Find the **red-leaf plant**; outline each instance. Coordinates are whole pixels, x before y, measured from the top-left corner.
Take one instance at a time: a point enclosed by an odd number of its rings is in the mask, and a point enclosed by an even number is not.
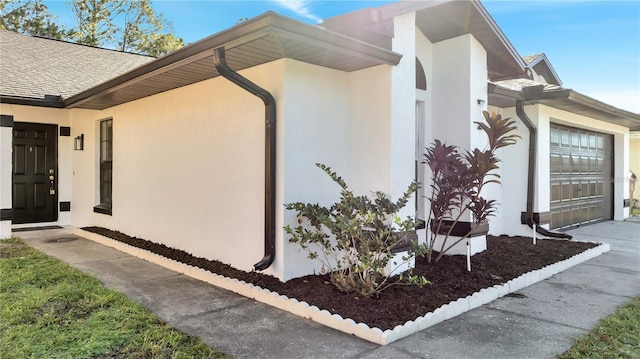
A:
[[[436,139],[433,145],[426,149],[423,163],[427,164],[432,172],[431,184],[432,190],[430,201],[429,225],[431,230],[426,256],[428,261],[432,261],[433,248],[438,235],[444,235],[439,254],[434,261],[438,262],[443,255],[458,243],[469,237],[471,231],[452,243],[448,243],[453,229],[467,211],[471,212],[473,219],[472,229],[487,221],[488,217],[495,215],[495,209],[498,204],[496,200],[487,200],[481,196],[482,190],[485,185],[491,183],[500,184],[499,175],[491,172],[497,169],[500,161],[495,155],[497,149],[515,144],[520,135],[509,133],[516,130],[515,122],[508,118],[502,119],[501,114],[483,112],[486,123],[480,122],[475,122],[485,133],[488,138],[488,148],[484,151],[476,149],[459,154],[457,146],[449,146]]]

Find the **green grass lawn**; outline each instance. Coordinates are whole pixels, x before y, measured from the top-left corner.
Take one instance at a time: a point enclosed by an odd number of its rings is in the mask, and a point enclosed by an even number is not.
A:
[[[601,320],[599,324],[590,332],[578,339],[573,346],[568,351],[557,357],[559,359],[593,358],[615,359],[636,359],[640,358],[640,296],[634,298],[632,301],[618,308],[615,313]]]
[[[207,346],[200,340],[171,328],[152,313],[140,305],[128,299],[125,295],[106,288],[96,279],[85,274],[54,258],[48,256],[26,245],[17,239],[0,240],[0,357],[4,359],[15,358],[228,358],[224,354]]]

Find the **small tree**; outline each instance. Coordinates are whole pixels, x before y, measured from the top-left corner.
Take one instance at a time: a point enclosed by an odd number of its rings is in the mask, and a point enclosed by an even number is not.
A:
[[[480,122],[475,122],[485,133],[488,138],[488,148],[483,151],[476,149],[460,154],[456,146],[449,146],[437,140],[424,154],[425,162],[432,171],[431,186],[433,190],[430,199],[429,225],[431,230],[426,256],[428,261],[432,262],[432,254],[438,234],[444,236],[441,248],[434,262],[438,262],[443,255],[461,241],[469,237],[471,231],[452,243],[448,243],[453,229],[467,211],[471,212],[473,219],[473,223],[476,227],[481,223],[487,221],[488,217],[495,215],[495,207],[499,204],[494,200],[488,200],[482,197],[481,193],[485,185],[492,183],[500,184],[499,175],[491,172],[498,169],[499,160],[494,153],[500,148],[515,144],[519,136],[515,134],[508,134],[516,129],[515,122],[507,118],[503,120],[500,114],[483,112],[486,123]]]
[[[401,274],[397,280],[391,278],[395,271],[414,257],[418,253],[423,253],[425,247],[415,244],[402,259],[402,263],[391,263],[394,267],[388,272],[384,272],[394,257],[393,248],[405,240],[408,231],[415,229],[416,222],[409,217],[403,220],[397,215],[398,211],[406,205],[411,195],[416,192],[418,186],[414,181],[398,201],[392,202],[383,192],[375,192],[372,198],[364,196],[356,196],[349,190],[345,181],[329,168],[321,164],[315,164],[331,177],[341,188],[340,201],[327,208],[319,205],[299,202],[285,205],[285,209],[297,211],[298,226],[293,228],[288,225],[283,229],[291,236],[289,242],[299,244],[308,254],[308,258],[321,261],[324,270],[329,271],[330,280],[340,291],[370,296],[378,294],[385,289],[395,284],[413,284],[421,286],[428,283],[424,277],[408,274]]]

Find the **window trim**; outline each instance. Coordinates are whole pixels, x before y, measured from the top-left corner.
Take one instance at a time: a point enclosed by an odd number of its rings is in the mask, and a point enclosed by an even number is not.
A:
[[[103,214],[112,215],[112,210],[113,174],[113,118],[108,118],[99,121],[98,136],[99,134],[98,149],[98,199],[100,203],[93,208],[93,212]],[[105,164],[109,164],[109,167],[111,174],[108,181],[110,185],[108,197],[104,195],[106,190],[104,187],[107,182],[105,179],[106,175]],[[112,130],[108,130],[109,126]],[[106,150],[104,145],[106,142]]]

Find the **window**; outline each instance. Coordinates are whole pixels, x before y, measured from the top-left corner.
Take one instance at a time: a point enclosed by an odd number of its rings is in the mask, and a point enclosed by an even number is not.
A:
[[[112,207],[112,172],[113,150],[113,119],[108,119],[100,122],[100,138],[99,149],[100,155],[99,159],[100,163],[99,170],[100,171],[99,178],[100,204],[93,208],[95,212],[107,214],[111,215]]]
[[[424,90],[426,91],[427,90],[427,86],[426,75],[423,67],[421,63],[417,57],[415,58],[416,76],[415,74],[416,78],[415,80],[416,84],[416,89]]]

